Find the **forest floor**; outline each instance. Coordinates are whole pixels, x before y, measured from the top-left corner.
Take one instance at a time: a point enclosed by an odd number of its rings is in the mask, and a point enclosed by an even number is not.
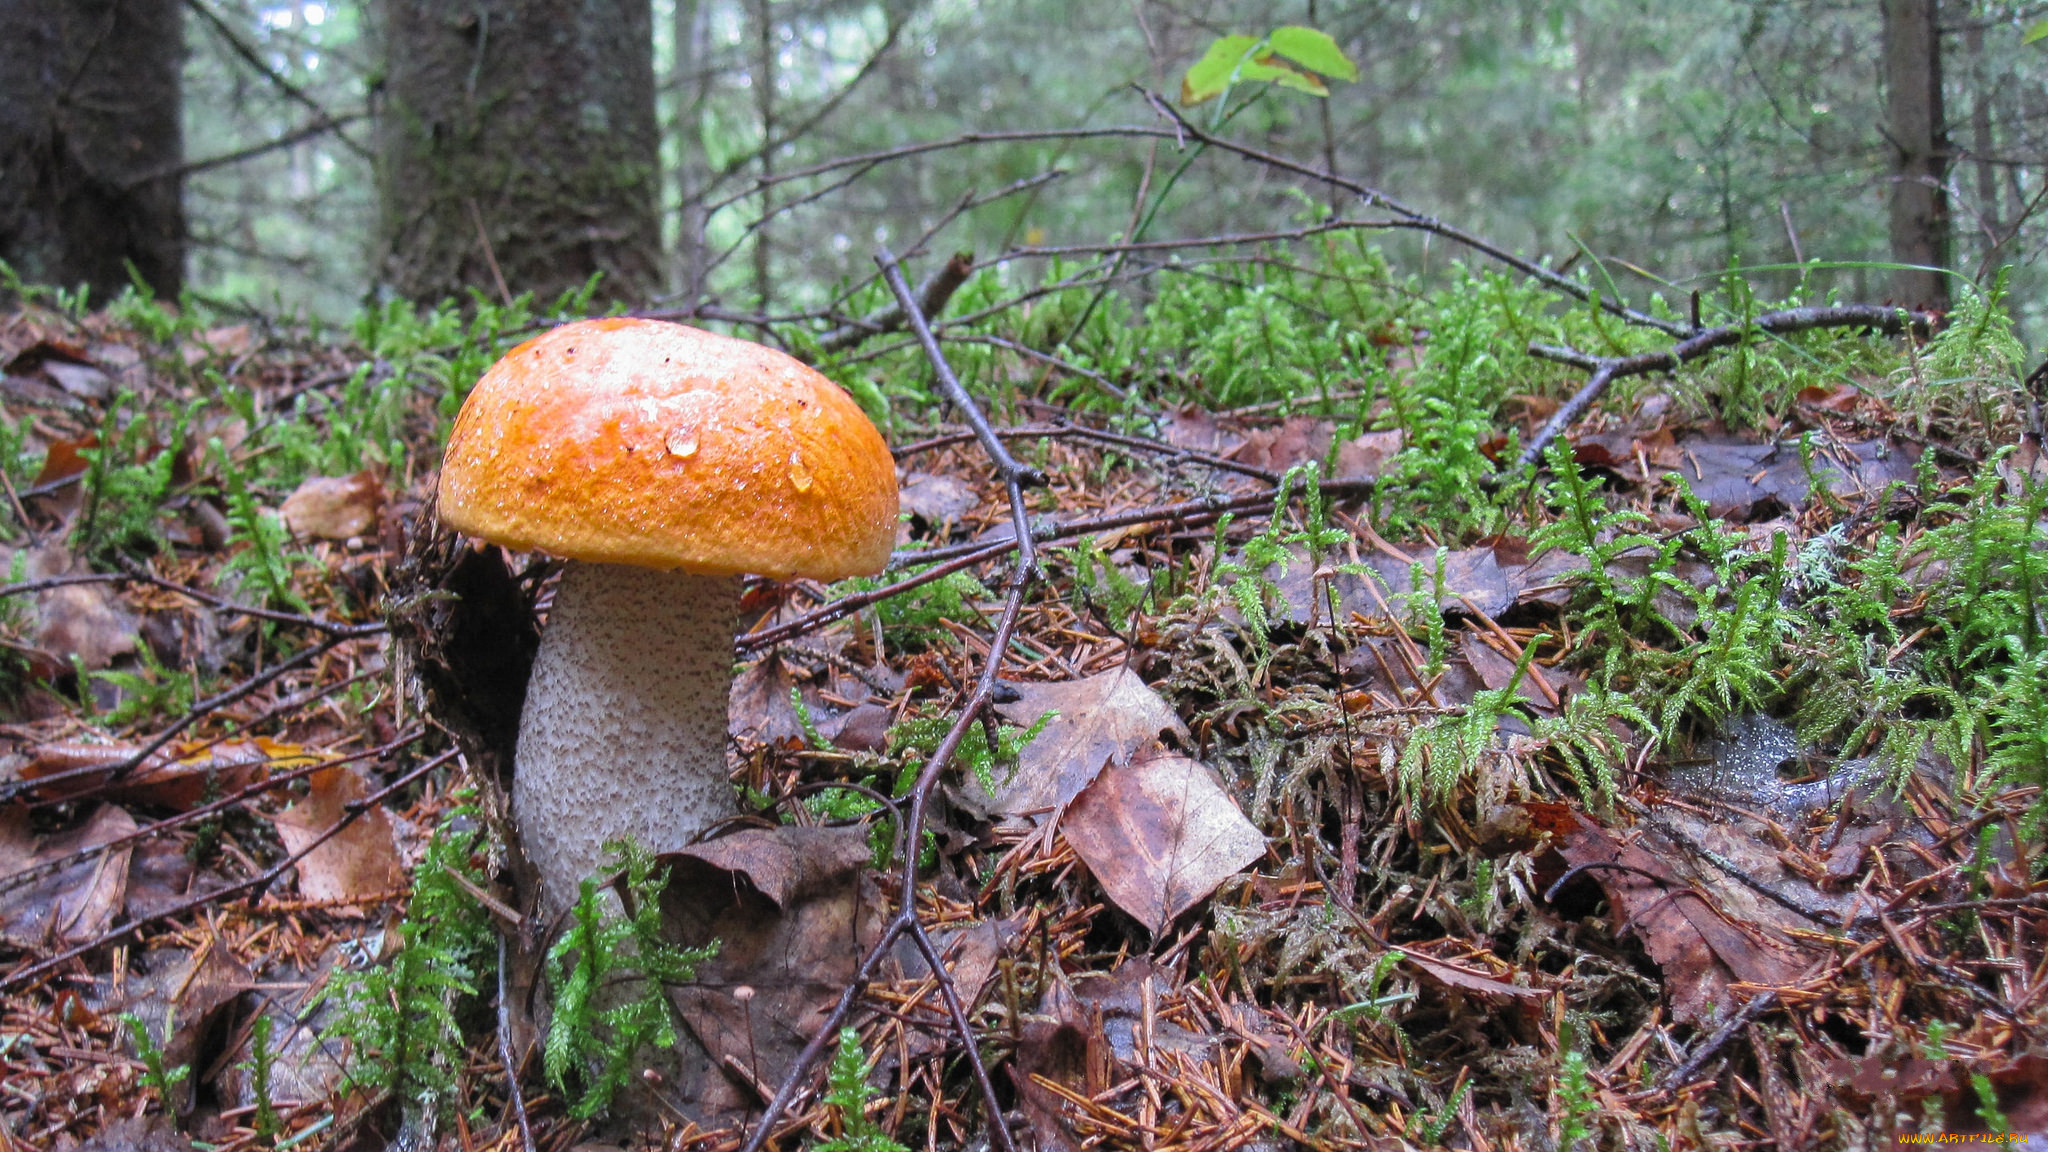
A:
[[[1375,344],[1390,385],[1343,415],[1322,403],[1073,413],[1018,389],[996,403],[1005,442],[1050,483],[1023,491],[1041,565],[1015,580],[1011,496],[970,434],[896,415],[908,563],[873,581],[752,586],[732,702],[732,765],[749,815],[667,865],[662,932],[721,946],[640,1018],[620,971],[655,965],[652,936],[522,920],[504,868],[506,734],[554,566],[452,541],[423,520],[453,399],[507,343],[469,328],[323,334],[253,321],[204,327],[146,305],[81,316],[33,305],[0,318],[7,420],[0,604],[0,1148],[638,1147],[735,1149],[903,907],[891,811],[962,714],[1014,600],[991,722],[974,725],[929,794],[914,883],[915,929],[886,949],[774,1135],[780,1148],[989,1147],[988,1093],[1018,1143],[1041,1148],[1869,1148],[1938,1133],[2048,1134],[2048,896],[2040,827],[2048,717],[2048,469],[2020,393],[1923,380],[1943,349],[1861,331],[1731,356],[1836,356],[1742,424],[1660,375],[1573,424],[1546,475],[1461,491],[1414,454],[1425,427],[1462,428],[1441,457],[1487,465],[1530,437],[1576,381],[1557,375],[1424,425],[1399,390],[1458,336],[1448,318]],[[613,988],[615,1009],[536,1038],[578,974]],[[682,1055],[609,1052],[621,1034],[666,1041]]]

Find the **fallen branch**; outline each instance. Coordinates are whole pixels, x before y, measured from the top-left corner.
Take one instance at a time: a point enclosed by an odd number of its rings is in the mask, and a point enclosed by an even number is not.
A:
[[[975,268],[972,253],[958,252],[919,286],[916,296],[919,311],[926,317],[940,314],[953,295],[968,279]],[[822,353],[836,353],[856,345],[872,336],[900,330],[907,322],[903,306],[899,303],[876,311],[861,319],[827,332],[818,342]]]
[[[1593,375],[1538,431],[1516,462],[1516,471],[1535,465],[1554,439],[1584,415],[1616,379],[1673,369],[1719,348],[1739,344],[1759,334],[1780,335],[1823,328],[1868,327],[1893,336],[1910,326],[1915,337],[1929,336],[1939,320],[1933,314],[1877,305],[1850,305],[1796,308],[1761,315],[1746,323],[1697,331],[1668,350],[1625,357],[1598,357],[1572,349],[1532,343],[1526,349],[1531,356],[1589,370]]]
[[[91,952],[121,940],[146,926],[174,919],[247,892],[256,901],[279,878],[311,853],[354,823],[361,815],[439,766],[453,759],[459,752],[453,748],[429,759],[376,792],[346,804],[339,820],[296,852],[290,853],[269,868],[254,877],[194,896],[150,915],[130,919],[86,941],[19,970],[0,976],[0,992],[24,987]]]
[[[996,697],[998,668],[1016,630],[1028,591],[1039,576],[1023,489],[1046,483],[1043,474],[1014,460],[990,428],[976,403],[963,389],[946,361],[893,257],[884,250],[876,259],[950,398],[956,403],[1002,475],[1010,497],[1016,536],[1005,544],[1016,548],[1005,604],[989,644],[989,655],[974,688],[948,732],[923,767],[907,795],[909,814],[899,822],[898,858],[902,861],[899,910],[862,961],[831,1011],[806,1044],[772,1096],[740,1152],[760,1152],[786,1112],[896,941],[907,935],[930,967],[981,1093],[993,1145],[1003,1152],[1017,1152],[956,985],[917,917],[916,894],[919,852],[929,800],[938,780],[973,724],[995,722],[990,709]]]

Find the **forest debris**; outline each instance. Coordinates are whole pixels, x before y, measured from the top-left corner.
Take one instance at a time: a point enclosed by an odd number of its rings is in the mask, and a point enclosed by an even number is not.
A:
[[[1676,468],[1713,515],[1741,523],[1760,517],[1762,506],[1771,503],[1789,510],[1801,507],[1809,497],[1808,465],[1798,444],[1761,444],[1688,437],[1679,440],[1680,465]],[[1889,483],[1912,483],[1915,458],[1905,450],[1882,440],[1817,447],[1811,454],[1811,474],[1822,479],[1833,496],[1873,496]]]
[[[1400,620],[1411,620],[1415,610],[1405,598],[1416,591],[1413,568],[1419,565],[1425,582],[1432,585],[1441,571],[1443,591],[1438,603],[1440,610],[1451,615],[1478,612],[1494,618],[1515,605],[1525,585],[1510,577],[1521,573],[1523,566],[1504,566],[1493,543],[1456,550],[1439,550],[1420,544],[1363,552],[1357,557],[1368,571],[1358,572],[1343,551],[1325,553],[1319,568],[1304,547],[1293,546],[1288,560],[1268,567],[1264,575],[1279,591],[1268,611],[1271,620],[1299,625],[1330,621],[1324,584],[1335,590],[1340,620],[1354,614],[1368,619],[1388,617],[1390,610]],[[1226,608],[1226,615],[1235,618],[1234,609]]]
[[[1809,930],[1815,926],[1767,900],[1717,868],[1684,868],[1682,851],[1652,829],[1627,843],[1582,817],[1557,848],[1573,867],[1586,867],[1608,898],[1616,931],[1633,931],[1663,971],[1665,994],[1675,1022],[1713,1024],[1735,981],[1772,988],[1792,984],[1806,970],[1813,956],[1779,931],[1786,923]],[[1705,822],[1696,822],[1687,830],[1700,837],[1713,836],[1716,849],[1740,854],[1742,834]],[[1762,883],[1778,879],[1782,872],[1776,868]]]
[[[15,947],[66,946],[93,939],[110,927],[125,905],[132,847],[125,846],[81,858],[54,873],[17,888],[0,892],[0,939]],[[0,876],[9,876],[133,834],[139,827],[129,813],[113,804],[98,806],[81,827],[45,838],[39,845],[28,828],[27,810],[19,804],[0,809]]]
[[[1430,982],[1442,988],[1471,995],[1490,1003],[1504,1003],[1516,1001],[1532,1002],[1552,995],[1551,989],[1512,984],[1436,957],[1413,947],[1394,945],[1395,949]]]
[[[1087,972],[1071,978],[1072,995],[1101,1023],[1099,1035],[1110,1056],[1123,1065],[1150,1065],[1154,1048],[1194,1054],[1205,1053],[1215,1046],[1215,1038],[1157,1017],[1156,1003],[1180,984],[1173,973],[1162,969],[1148,956],[1136,956],[1105,972]],[[1154,1002],[1149,1022],[1146,1000]]]
[[[153,754],[115,781],[99,774],[72,775],[93,767],[111,770],[133,759],[142,748],[131,744],[83,744],[63,742],[39,746],[19,774],[25,780],[56,778],[36,791],[46,799],[89,794],[180,809],[194,807],[208,796],[241,789],[263,776],[270,767],[287,768],[308,762],[309,754],[302,746],[257,737],[214,742],[184,741]]]
[[[882,898],[867,870],[872,858],[866,827],[754,827],[659,858],[673,870],[661,902],[667,936],[689,947],[719,941],[718,954],[698,968],[698,981],[671,994],[696,1044],[680,1046],[665,1096],[706,1127],[738,1122],[764,1102],[742,1084],[775,1085],[824,1019],[881,929]]]
[[[193,1078],[180,1086],[175,1108],[181,1116],[191,1111],[195,1091],[222,1055],[243,1015],[243,1008],[256,979],[247,966],[234,956],[218,935],[210,935],[192,951],[163,949],[149,954],[149,972],[126,983],[125,996],[113,1006],[138,1018],[161,1046],[166,1067],[185,1065],[194,1068]]]
[[[139,622],[110,583],[84,583],[48,588],[34,595],[35,616],[28,633],[42,675],[53,677],[80,666],[89,671],[105,670],[116,658],[136,652],[139,640]],[[61,541],[52,541],[18,556],[12,549],[0,548],[0,568],[11,569],[18,559],[25,579],[33,580],[72,575],[77,566],[68,548]]]
[[[980,816],[1015,815],[1064,808],[1110,763],[1129,763],[1134,754],[1166,732],[1184,738],[1188,732],[1171,706],[1127,665],[1070,682],[1012,682],[1019,698],[996,709],[1007,722],[1028,728],[1048,713],[1054,714],[1037,737],[1022,749],[1013,773],[997,776],[993,793],[971,778],[960,787],[960,800]]]
[[[280,514],[288,530],[303,538],[321,538],[341,541],[369,534],[375,526],[387,497],[382,483],[371,470],[365,469],[352,475],[339,477],[313,476],[302,482],[281,505]]]
[[[1066,839],[1113,900],[1156,936],[1177,916],[1208,897],[1223,881],[1265,855],[1267,841],[1222,788],[1214,772],[1204,764],[1156,749],[1125,764],[1110,764],[1070,805],[1060,823]]]
[[[81,1143],[68,1135],[60,1137],[54,1152],[190,1152],[194,1147],[192,1140],[178,1132],[171,1119],[161,1113],[143,1117],[126,1117],[114,1120]]]
[[[950,536],[954,524],[981,505],[980,495],[963,480],[955,476],[912,471],[905,474],[899,493],[899,510],[922,522],[928,537],[942,539]]]
[[[1056,967],[1049,971],[1037,1011],[1022,1018],[1011,1076],[1018,1090],[1020,1108],[1034,1133],[1040,1152],[1078,1152],[1081,1146],[1068,1122],[1066,1099],[1054,1086],[1072,1086],[1090,1097],[1101,1091],[1108,1081],[1101,1022],[1084,1010],[1064,974]]]
[[[774,747],[806,747],[806,733],[792,701],[792,692],[798,689],[800,672],[777,651],[771,651],[734,676],[728,695],[729,728],[731,735]],[[815,709],[823,708],[813,691],[806,695],[806,706]],[[813,723],[819,723],[828,718],[813,710]],[[633,750],[620,750],[625,754],[632,754]]]
[[[390,819],[381,807],[367,807],[356,820],[323,842],[317,842],[346,817],[352,806],[369,793],[365,782],[352,764],[337,764],[309,775],[310,792],[307,798],[272,819],[288,853],[306,852],[297,865],[300,895],[310,900],[335,903],[334,914],[360,916],[363,912],[349,904],[375,899],[405,885],[405,872],[394,842]]]

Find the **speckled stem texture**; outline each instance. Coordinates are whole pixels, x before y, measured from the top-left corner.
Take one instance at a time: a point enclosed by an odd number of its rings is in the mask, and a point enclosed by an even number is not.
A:
[[[526,697],[517,746],[513,804],[525,854],[540,872],[543,913],[551,915],[575,903],[581,879],[599,872],[605,842],[628,837],[657,852],[679,849],[705,828],[735,811],[725,758],[729,690],[740,585],[736,578],[571,561],[561,577]]]

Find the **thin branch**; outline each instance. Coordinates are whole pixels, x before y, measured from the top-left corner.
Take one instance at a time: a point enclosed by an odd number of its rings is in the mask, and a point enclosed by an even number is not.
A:
[[[254,877],[205,892],[149,915],[128,920],[88,940],[20,970],[0,976],[0,993],[20,988],[93,951],[119,941],[152,924],[171,920],[246,892],[258,900],[268,887],[312,852],[347,828],[367,811],[459,754],[454,748],[429,759],[377,792],[344,805],[341,819],[310,842]]]
[[[968,279],[975,268],[972,253],[959,252],[928,277],[915,293],[919,308],[926,317],[940,314],[953,295]],[[903,306],[899,303],[871,313],[866,317],[827,333],[819,340],[820,351],[829,354],[839,352],[856,345],[869,337],[901,329],[907,323]]]
[[[1444,237],[1536,279],[1555,290],[1585,302],[1595,299],[1595,291],[1539,263],[1520,257],[1476,235],[1415,210],[1376,189],[1341,176],[1207,132],[1183,116],[1158,94],[1139,88],[1141,93],[1157,112],[1173,121],[1178,135],[1278,170],[1331,185],[1357,195],[1369,205],[1380,206],[1407,220],[1405,226]],[[1672,335],[1685,335],[1686,326],[1631,309],[1603,297],[1598,300],[1601,308],[1634,324],[1654,328]]]
[[[354,637],[344,635],[329,637],[318,644],[220,693],[196,703],[180,718],[135,752],[111,764],[86,767],[27,781],[12,781],[0,785],[0,802],[6,802],[28,791],[75,779],[104,773],[108,782],[125,777],[165,747],[187,728],[215,710],[244,698],[286,674],[308,664]]]
[[[204,159],[162,166],[129,178],[122,186],[125,191],[159,180],[178,179],[241,163],[275,151],[291,147],[330,132],[338,133],[341,128],[368,117],[368,112],[355,112],[336,117],[323,117],[271,140]]]
[[[202,19],[229,47],[233,53],[261,75],[284,96],[311,111],[318,119],[332,121],[338,119],[314,98],[263,60],[261,54],[203,0],[185,0],[187,8]],[[336,135],[348,148],[366,160],[373,159],[370,151],[336,128]]]
[[[959,409],[1006,484],[1015,489],[1044,486],[1048,480],[1042,471],[1022,464],[1009,454],[949,365],[893,255],[883,248],[876,257],[885,278],[933,366],[942,390],[950,401]],[[1024,531],[1028,517],[1022,517],[1019,524],[1020,534]],[[1028,542],[1025,562],[1030,563]],[[1016,500],[1021,507],[1020,492]]]
[[[1593,376],[1543,425],[1515,463],[1517,472],[1538,462],[1552,441],[1583,416],[1616,379],[1672,369],[1717,349],[1737,344],[1757,334],[1782,335],[1821,328],[1868,327],[1893,336],[1910,327],[1915,336],[1926,337],[1939,321],[1933,314],[1877,305],[1847,305],[1794,308],[1757,316],[1748,324],[1730,325],[1696,332],[1666,351],[1623,357],[1598,357],[1573,349],[1530,343],[1529,355],[1589,370]]]
[[[0,893],[10,891],[60,871],[82,861],[187,824],[195,823],[240,805],[251,799],[320,770],[388,755],[420,739],[425,733],[425,729],[416,729],[385,745],[343,757],[300,766],[267,777],[226,796],[140,827],[133,832],[84,848],[0,878]]]

